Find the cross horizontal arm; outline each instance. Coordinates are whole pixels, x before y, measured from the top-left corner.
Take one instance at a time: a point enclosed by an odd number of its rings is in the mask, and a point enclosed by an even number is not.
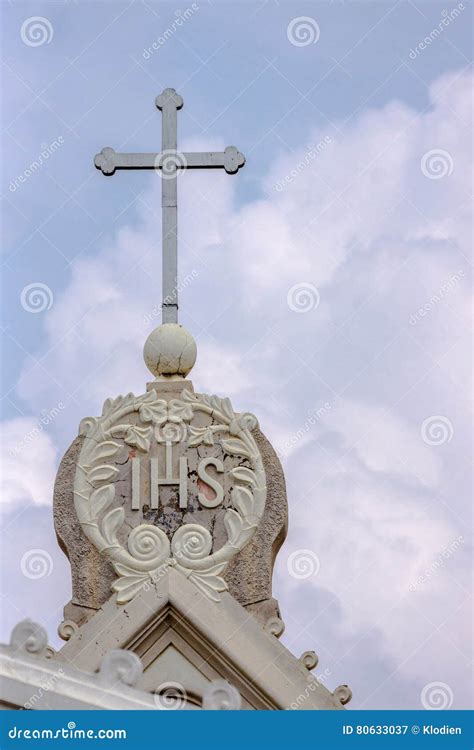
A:
[[[216,168],[223,167],[229,173],[236,173],[245,163],[245,158],[243,154],[232,146],[226,148],[224,152],[198,152],[184,153],[185,160],[187,168]]]
[[[245,163],[245,156],[236,148],[231,146],[226,148],[224,152],[181,152],[172,150],[156,153],[120,153],[109,147],[104,148],[100,153],[95,156],[94,163],[96,167],[102,171],[104,175],[113,175],[116,169],[159,169],[163,168],[169,171],[171,161],[177,169],[198,168],[224,168],[227,173],[232,174],[237,172]]]

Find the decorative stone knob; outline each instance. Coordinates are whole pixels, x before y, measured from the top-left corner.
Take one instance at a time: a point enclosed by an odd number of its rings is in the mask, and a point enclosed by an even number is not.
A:
[[[352,692],[348,685],[341,685],[334,690],[333,695],[343,706],[349,703],[352,698]]]
[[[278,617],[270,617],[266,622],[264,626],[264,630],[268,633],[278,638],[282,635],[285,629],[285,625],[283,621]]]
[[[16,651],[22,651],[33,654],[40,654],[47,646],[47,634],[45,629],[40,625],[34,622],[30,619],[25,619],[17,624],[12,631],[10,639],[10,646]]]
[[[319,658],[316,653],[312,650],[307,650],[300,656],[299,660],[307,670],[311,670],[315,668],[319,662]]]
[[[106,653],[101,663],[98,677],[101,681],[112,685],[117,683],[133,687],[137,684],[138,680],[143,672],[143,666],[138,656],[133,652],[122,649],[113,649]]]
[[[236,688],[225,680],[216,680],[209,684],[204,692],[202,706],[203,710],[241,710],[241,698],[240,694]]]
[[[178,94],[174,88],[166,88],[161,94],[156,97],[155,102],[158,109],[163,110],[167,106],[171,106],[177,109],[181,109],[183,106],[183,101],[182,97]]]
[[[104,147],[100,153],[95,156],[94,161],[96,168],[101,170],[103,174],[109,176],[114,174],[116,167],[114,159],[115,153],[116,153],[114,149],[110,147]]]
[[[239,168],[245,164],[245,157],[235,146],[230,146],[225,149],[224,154],[224,168],[227,173],[232,174],[238,172]]]
[[[144,359],[149,371],[159,380],[174,380],[185,378],[191,370],[195,363],[197,354],[196,344],[193,337],[183,326],[173,323],[166,323],[155,328],[147,338],[144,348]]]
[[[74,621],[70,620],[64,620],[59,624],[58,629],[58,634],[63,640],[67,641],[79,630],[79,626]]]

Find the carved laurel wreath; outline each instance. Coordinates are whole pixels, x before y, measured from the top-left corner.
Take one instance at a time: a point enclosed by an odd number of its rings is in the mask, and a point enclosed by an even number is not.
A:
[[[74,483],[74,504],[79,521],[86,536],[97,549],[110,560],[119,577],[112,585],[119,603],[129,602],[144,585],[159,578],[168,565],[172,565],[190,579],[213,600],[218,601],[220,592],[228,588],[222,576],[228,563],[251,539],[263,515],[266,498],[265,473],[260,453],[251,432],[258,422],[252,414],[235,414],[229,400],[182,391],[181,399],[163,400],[152,390],[138,398],[132,393],[105,402],[101,417],[83,419],[78,432],[85,437],[80,455]],[[111,463],[122,445],[113,438],[122,438],[124,442],[144,453],[148,451],[154,430],[158,440],[162,426],[183,426],[193,418],[194,411],[205,412],[215,423],[203,428],[185,427],[188,436],[188,447],[196,447],[201,444],[212,445],[217,435],[225,453],[247,459],[252,467],[238,466],[230,471],[235,483],[231,493],[232,508],[225,510],[224,522],[228,540],[218,551],[211,553],[213,540],[209,531],[199,524],[185,524],[176,531],[170,542],[163,530],[151,524],[140,524],[129,533],[126,550],[118,541],[117,534],[125,519],[124,507],[107,510],[115,498],[114,482],[119,470]],[[151,425],[144,427],[127,424],[126,417],[136,411],[142,423]]]

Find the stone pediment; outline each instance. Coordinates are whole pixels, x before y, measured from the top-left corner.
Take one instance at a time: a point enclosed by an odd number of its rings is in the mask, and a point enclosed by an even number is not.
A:
[[[0,644],[0,709],[19,710],[154,710],[197,709],[218,710],[241,709],[242,702],[238,691],[226,681],[200,682],[197,693],[201,696],[199,701],[193,700],[193,694],[185,695],[169,691],[165,693],[149,690],[145,683],[140,690],[136,688],[143,674],[143,664],[135,653],[121,649],[110,649],[102,659],[98,669],[93,672],[89,672],[60,660],[52,659],[55,650],[47,645],[47,633],[42,626],[28,619],[18,623],[12,631],[9,644]],[[170,668],[174,662],[180,675],[188,664],[184,659],[180,669],[178,651],[169,652]]]
[[[271,580],[274,558],[286,534],[287,510],[284,478],[280,463],[252,415],[235,413],[229,400],[195,393],[189,380],[153,382],[144,394],[107,399],[101,416],[82,420],[79,434],[61,462],[55,487],[54,502],[55,525],[59,542],[71,562],[73,597],[65,612],[66,619],[81,624],[108,599],[112,588],[120,605],[129,602],[144,585],[149,586],[168,566],[176,567],[210,599],[217,600],[225,589],[263,621],[279,615],[277,604],[271,597]]]
[[[92,672],[99,669],[102,658],[112,649],[126,649],[138,655],[144,668],[136,688],[159,695],[172,682],[187,702],[199,706],[207,685],[216,680],[225,679],[240,692],[244,709],[297,709],[306,710],[343,708],[340,691],[332,694],[309,672],[303,661],[296,658],[227,592],[222,592],[219,601],[212,601],[179,570],[169,567],[163,577],[146,590],[142,588],[129,603],[120,606],[112,596],[91,619],[72,634],[71,638],[53,658]]]

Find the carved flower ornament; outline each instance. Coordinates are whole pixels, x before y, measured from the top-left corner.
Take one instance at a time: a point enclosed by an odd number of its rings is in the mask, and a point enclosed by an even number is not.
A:
[[[183,391],[181,399],[164,400],[153,390],[138,397],[131,393],[105,402],[102,417],[82,419],[79,432],[84,438],[74,481],[74,504],[79,521],[85,534],[98,551],[110,560],[118,577],[111,587],[117,594],[117,603],[124,603],[132,599],[144,584],[160,577],[166,566],[172,565],[197,585],[200,590],[216,601],[227,586],[222,576],[229,562],[249,541],[255,532],[264,512],[266,497],[265,474],[261,456],[251,432],[258,422],[251,414],[236,415],[229,400],[214,396],[198,395]],[[213,540],[209,530],[198,524],[183,524],[174,534],[171,541],[159,527],[144,523],[134,528],[129,534],[125,548],[118,540],[118,533],[125,520],[124,507],[109,508],[115,499],[115,486],[118,470],[112,462],[122,445],[113,438],[122,438],[124,442],[143,452],[148,452],[154,431],[168,424],[181,424],[191,421],[195,412],[201,412],[213,418],[213,425],[201,428],[190,425],[187,429],[189,448],[212,444],[219,439],[225,454],[247,458],[251,467],[238,466],[230,471],[234,484],[231,493],[231,507],[224,512],[224,524],[228,539],[220,549],[211,553]],[[128,424],[126,420],[132,413],[138,413],[141,421],[151,425],[142,427]]]

